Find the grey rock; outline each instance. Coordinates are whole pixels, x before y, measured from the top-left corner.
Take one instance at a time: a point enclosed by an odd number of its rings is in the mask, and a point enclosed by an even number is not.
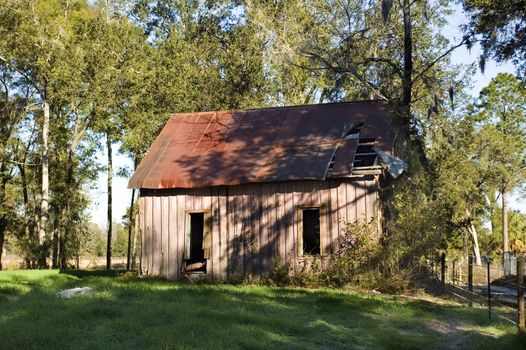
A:
[[[56,293],[56,296],[60,298],[70,298],[78,296],[90,294],[93,290],[92,288],[88,287],[76,287],[78,288],[74,288],[61,291]]]

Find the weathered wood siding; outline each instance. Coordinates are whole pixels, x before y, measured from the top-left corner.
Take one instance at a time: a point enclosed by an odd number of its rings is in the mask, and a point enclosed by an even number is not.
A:
[[[189,213],[203,211],[210,218],[211,242],[211,256],[207,264],[207,273],[222,279],[233,273],[261,273],[270,271],[274,256],[281,262],[297,268],[303,260],[299,243],[301,239],[300,210],[307,207],[320,207],[320,247],[322,256],[327,256],[338,247],[338,240],[346,223],[364,219],[370,222],[378,216],[378,178],[364,178],[360,179],[316,181],[295,181],[279,183],[267,183],[194,189],[142,190],[139,202],[141,219],[140,224],[142,232],[141,273],[145,275],[162,275],[172,278],[179,278],[183,269],[189,229]]]

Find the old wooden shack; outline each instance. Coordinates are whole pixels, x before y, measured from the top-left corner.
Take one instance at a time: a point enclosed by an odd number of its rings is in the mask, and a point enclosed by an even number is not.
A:
[[[298,269],[306,258],[313,256],[326,257],[338,248],[338,239],[345,225],[362,219],[372,223],[379,215],[379,193],[386,167],[378,155],[392,155],[395,130],[389,104],[381,101],[358,102],[285,107],[249,110],[175,114],[170,118],[129,181],[129,188],[139,188],[140,228],[142,233],[141,270],[142,275],[162,275],[176,279],[187,273],[206,273],[222,279],[234,273],[262,273],[270,271],[274,260]]]

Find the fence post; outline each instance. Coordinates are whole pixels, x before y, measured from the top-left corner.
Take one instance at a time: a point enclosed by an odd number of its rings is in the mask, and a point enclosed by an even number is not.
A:
[[[452,278],[451,276],[453,283],[451,284],[456,285],[457,285],[456,272],[456,257],[452,262],[452,274],[451,272]]]
[[[441,261],[441,279],[442,287],[445,287],[445,268],[446,254],[444,253],[442,253],[440,263]]]
[[[469,292],[473,292],[473,256],[474,255],[470,254],[468,256],[468,290]],[[470,298],[469,306],[471,307],[474,305],[473,304]]]
[[[517,304],[518,308],[518,323],[519,333],[526,333],[525,321],[524,306],[524,277],[523,273],[524,265],[524,256],[520,255],[522,256],[517,256],[517,296],[518,300]]]
[[[473,256],[470,254],[468,257],[468,291],[473,292]]]
[[[485,258],[487,265],[487,284],[488,304],[488,308],[489,318],[491,321],[491,294],[490,267],[490,258],[489,256],[485,256]]]

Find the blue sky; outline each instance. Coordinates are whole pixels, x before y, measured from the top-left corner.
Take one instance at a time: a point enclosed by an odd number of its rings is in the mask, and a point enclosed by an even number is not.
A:
[[[107,177],[106,173],[100,173],[97,184],[97,188],[91,191],[91,198],[93,202],[90,211],[93,221],[101,227],[106,227],[107,196],[106,185],[107,181]],[[113,220],[120,223],[121,219],[130,203],[131,191],[127,189],[127,178],[114,177],[113,200]],[[478,71],[473,78],[474,85],[471,92],[472,96],[477,96],[480,90],[489,83],[491,79],[501,72],[515,73],[515,68],[510,63],[499,64],[493,61],[487,60],[484,74]],[[460,41],[462,37],[462,33],[459,29],[459,25],[467,23],[467,19],[457,6],[455,13],[449,17],[449,23],[443,28],[443,33],[453,44]],[[457,64],[461,63],[470,64],[474,62],[478,62],[480,51],[479,47],[475,46],[469,51],[464,46],[457,49],[452,53],[451,58],[452,63]],[[114,169],[117,170],[121,167],[133,168],[131,160],[119,154],[114,146]],[[510,199],[510,204],[511,208],[526,212],[526,204],[524,200],[518,193],[514,193]],[[103,151],[99,156],[99,161],[102,165],[107,163],[107,155]]]

